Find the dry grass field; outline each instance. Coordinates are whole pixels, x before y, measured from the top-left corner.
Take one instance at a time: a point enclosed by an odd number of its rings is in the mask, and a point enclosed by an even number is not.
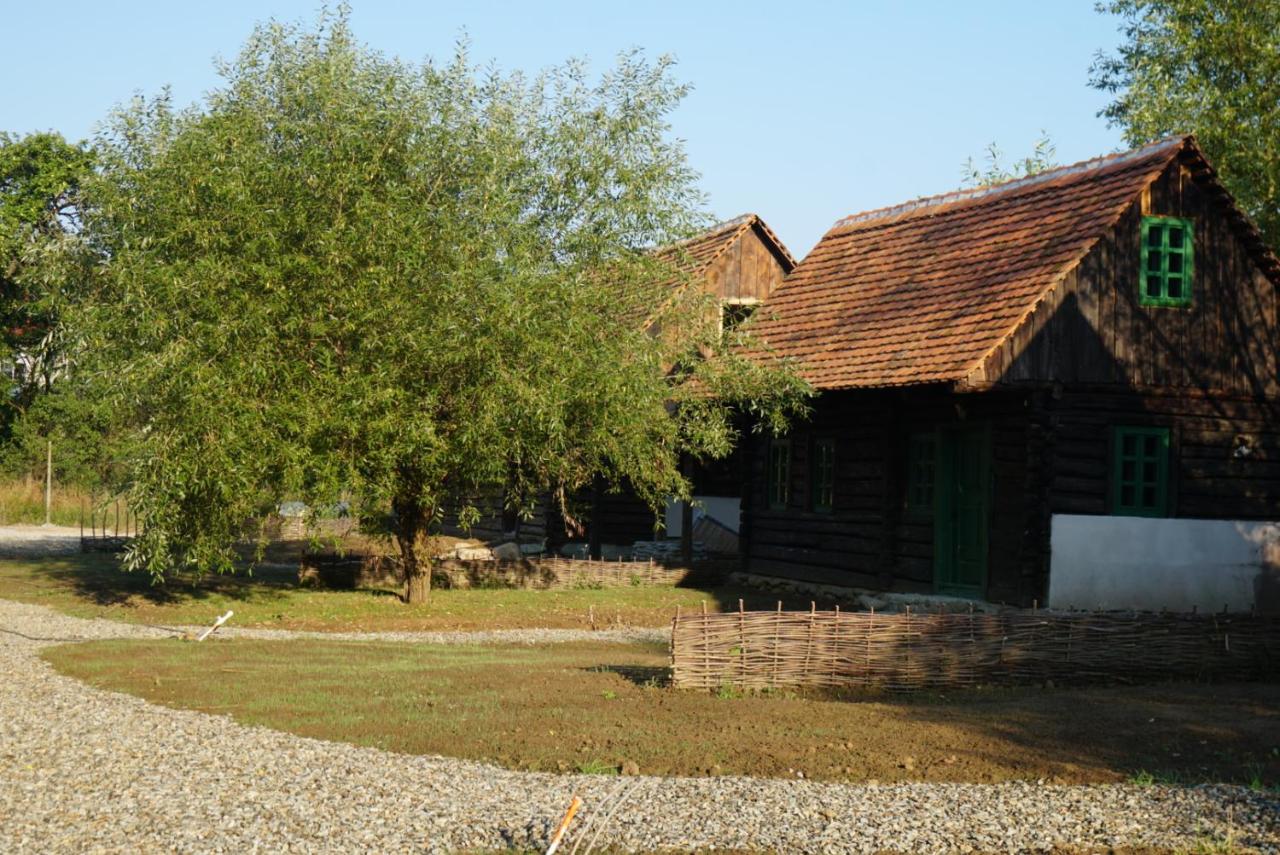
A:
[[[721,588],[642,586],[599,589],[524,590],[502,589],[436,590],[429,605],[404,605],[395,591],[379,589],[340,591],[299,587],[295,571],[289,567],[259,568],[253,575],[207,576],[197,582],[176,580],[156,587],[145,574],[124,574],[113,557],[94,554],[0,560],[0,598],[49,606],[72,616],[171,626],[209,623],[228,608],[236,613],[231,626],[324,631],[414,631],[542,628],[584,628],[613,626],[668,627],[677,610],[736,608],[739,596],[745,599],[748,608],[772,608],[778,597],[756,591]],[[789,598],[786,608],[808,608],[808,599]]]

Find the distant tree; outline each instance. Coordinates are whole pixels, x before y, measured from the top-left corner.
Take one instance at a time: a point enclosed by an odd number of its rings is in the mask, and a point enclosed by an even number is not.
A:
[[[974,188],[984,187],[1032,175],[1058,166],[1056,159],[1056,147],[1047,132],[1042,131],[1040,137],[1035,143],[1031,154],[1006,166],[1005,155],[995,142],[989,143],[983,158],[985,165],[980,167],[971,156],[962,167],[962,186]]]
[[[63,297],[62,290],[75,284],[56,280],[44,262],[79,226],[79,187],[92,168],[93,154],[82,144],[72,144],[56,133],[35,133],[23,136],[0,132],[0,352],[0,359],[10,359],[21,353],[33,369],[19,382],[16,395],[5,397],[5,404],[23,411],[40,391],[47,390],[60,359],[57,307]]]
[[[1114,125],[1122,128],[1129,143],[1136,146],[1170,134],[1194,133],[1227,187],[1259,225],[1273,247],[1280,243],[1280,0],[1120,0],[1098,4],[1098,11],[1118,16],[1124,41],[1114,53],[1099,52],[1091,69],[1091,86],[1117,96],[1101,113]]]
[[[724,455],[733,444],[736,413],[776,430],[803,407],[804,386],[792,372],[720,344],[714,318],[696,298],[669,303],[658,319],[661,335],[647,335],[634,320],[669,295],[672,269],[651,251],[701,224],[701,195],[666,118],[685,93],[666,58],[651,64],[632,52],[594,84],[576,62],[532,78],[474,69],[462,48],[449,64],[413,65],[384,57],[355,42],[342,11],[313,29],[275,24],[258,27],[202,107],[175,112],[166,95],[120,109],[99,138],[100,172],[89,184],[80,263],[95,285],[73,312],[77,371],[108,397],[132,445],[124,478],[130,505],[146,523],[125,564],[156,575],[233,569],[231,546],[248,519],[269,512],[285,496],[322,508],[347,497],[364,520],[386,517],[407,576],[407,601],[427,599],[431,566],[422,539],[447,506],[475,520],[470,498],[484,485],[505,483],[517,502],[552,484],[565,492],[593,481],[628,482],[651,504],[688,493],[679,457]]]

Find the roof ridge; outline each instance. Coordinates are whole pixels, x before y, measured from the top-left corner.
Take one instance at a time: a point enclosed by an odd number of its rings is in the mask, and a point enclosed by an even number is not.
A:
[[[1193,139],[1193,135],[1179,135],[1165,138],[1128,151],[1099,156],[1034,174],[983,187],[954,190],[934,195],[921,197],[905,202],[852,214],[838,220],[829,231],[860,223],[874,221],[954,202],[965,201],[999,195],[1044,183],[1063,176],[1087,172],[1108,165],[1121,164],[1148,156],[1164,148],[1180,148]]]
[[[671,250],[692,242],[703,240],[712,235],[734,228],[740,228],[743,224],[759,218],[757,214],[751,213],[745,213],[732,218],[714,223],[704,230],[683,239],[658,247],[659,251],[666,250]]]

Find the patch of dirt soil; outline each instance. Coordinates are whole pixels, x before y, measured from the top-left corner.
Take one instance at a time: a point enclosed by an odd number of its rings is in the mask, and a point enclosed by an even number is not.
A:
[[[109,688],[133,692],[158,703],[228,713],[242,720],[315,737],[375,745],[392,750],[485,759],[518,769],[615,773],[625,767],[645,774],[801,777],[824,780],[989,782],[1019,779],[1065,783],[1122,782],[1144,772],[1156,780],[1280,784],[1280,686],[1265,684],[978,690],[926,695],[843,696],[782,692],[760,695],[682,691],[665,686],[667,655],[663,646],[580,643],[538,647],[437,647],[235,640],[203,645],[145,642],[89,644],[57,649],[48,654],[61,669]]]

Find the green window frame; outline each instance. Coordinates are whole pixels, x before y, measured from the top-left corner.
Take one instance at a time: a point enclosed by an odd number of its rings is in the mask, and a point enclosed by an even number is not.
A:
[[[907,491],[907,509],[915,514],[924,515],[933,513],[937,464],[937,436],[935,432],[913,432],[909,437]]]
[[[1170,432],[1169,428],[1118,426],[1112,429],[1111,503],[1113,515],[1152,517],[1167,517],[1169,507]]]
[[[789,503],[790,497],[791,463],[791,444],[789,439],[775,439],[770,442],[768,463],[767,492],[768,506],[773,509],[785,509]]]
[[[835,459],[835,443],[833,438],[820,438],[814,440],[811,450],[810,463],[811,505],[813,510],[819,512],[829,512],[833,509],[834,501]]]
[[[1194,222],[1186,218],[1161,216],[1147,216],[1142,218],[1141,233],[1141,266],[1139,286],[1141,305],[1159,307],[1190,307],[1193,301]]]

